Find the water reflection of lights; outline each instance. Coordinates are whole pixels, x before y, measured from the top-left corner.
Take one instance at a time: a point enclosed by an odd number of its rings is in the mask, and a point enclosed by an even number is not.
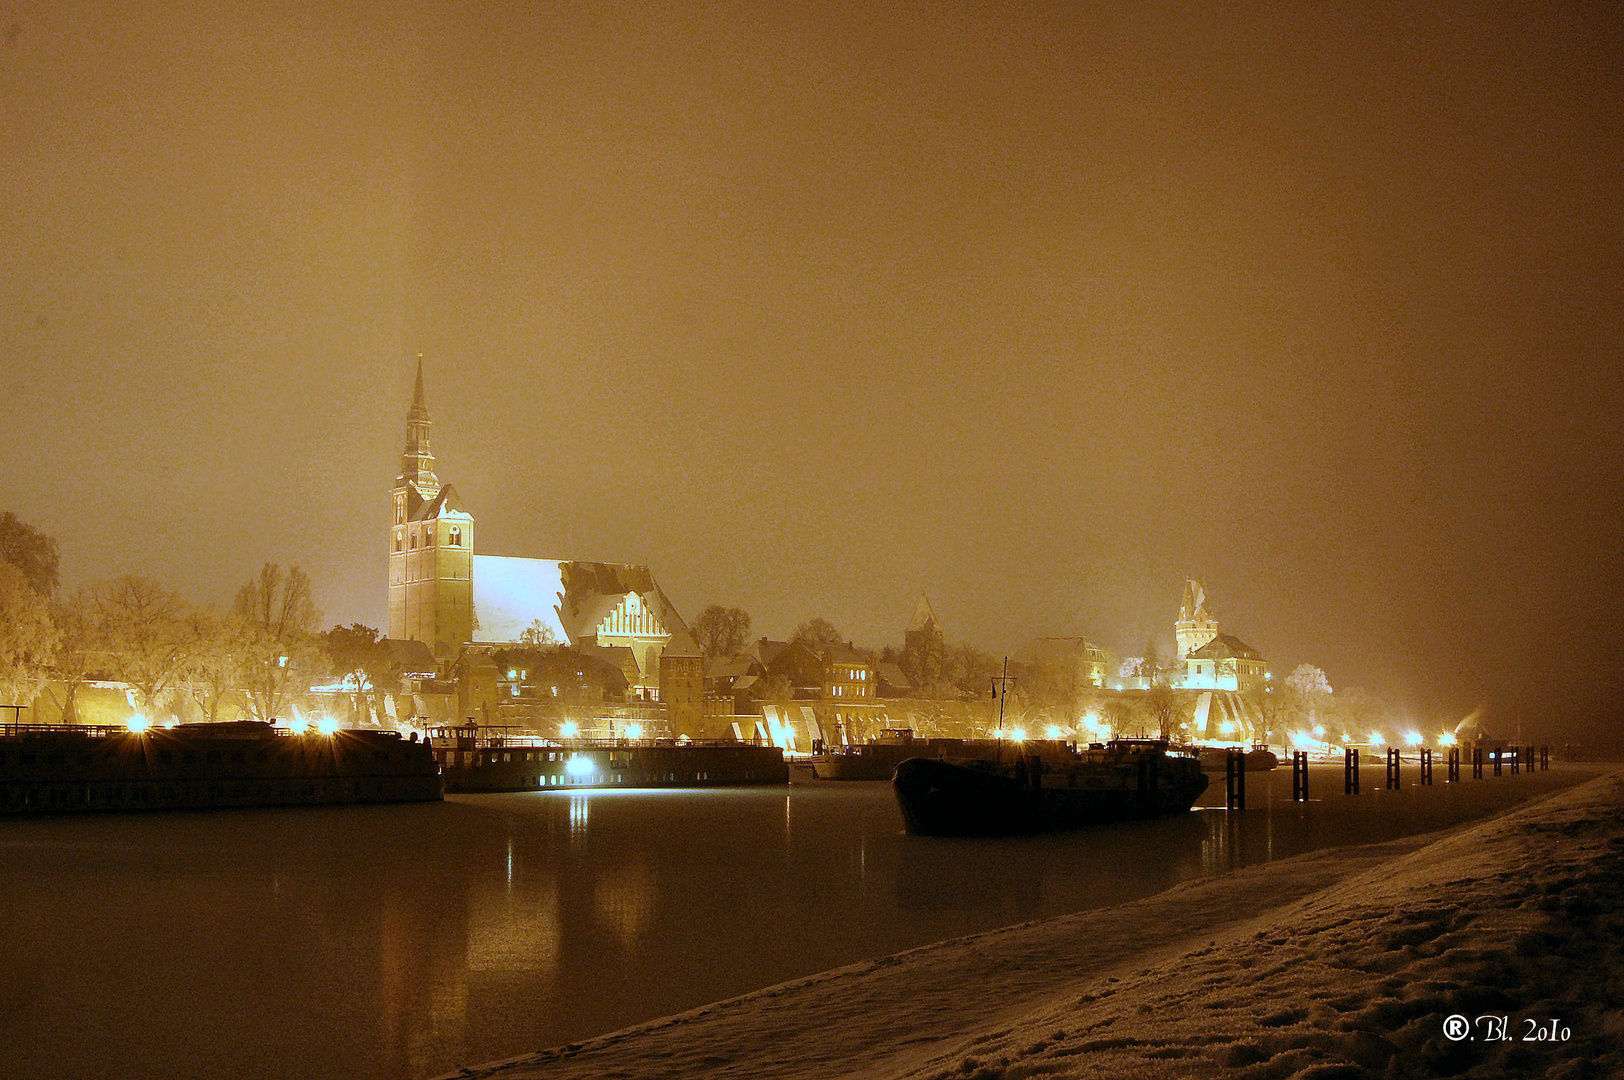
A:
[[[653,914],[657,892],[654,876],[643,864],[638,863],[623,867],[614,877],[598,877],[592,884],[594,921],[614,932],[624,945],[629,946]]]
[[[570,799],[570,826],[572,835],[584,834],[588,826],[589,821],[590,799],[587,795],[572,795]]]

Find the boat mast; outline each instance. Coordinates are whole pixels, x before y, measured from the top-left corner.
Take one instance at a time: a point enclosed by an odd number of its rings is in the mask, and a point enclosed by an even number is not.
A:
[[[1005,700],[1010,679],[1008,675],[1008,659],[1007,654],[1003,661],[1002,675],[998,678],[993,680],[993,691],[999,702],[999,710],[997,731],[999,760],[1001,760],[1001,753],[1004,736]]]

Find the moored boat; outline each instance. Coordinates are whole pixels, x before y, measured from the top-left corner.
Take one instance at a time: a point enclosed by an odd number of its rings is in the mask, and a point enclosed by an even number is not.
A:
[[[259,721],[190,724],[136,731],[114,727],[6,725],[0,729],[0,815],[19,815],[175,809],[206,809],[383,802],[432,801],[442,799],[442,778],[428,744],[392,731],[350,730],[292,735]]]
[[[1209,783],[1196,758],[1172,751],[1161,740],[1115,740],[1104,746],[1067,754],[1017,755],[1012,762],[979,761],[960,763],[912,757],[898,764],[893,783],[907,832],[918,835],[1004,835],[1030,833],[1187,812]]]
[[[431,728],[434,755],[444,775],[446,792],[470,794],[609,787],[648,788],[696,788],[788,784],[789,767],[780,748],[737,743],[677,743],[670,740],[569,740],[567,744],[471,724],[457,727]]]
[[[862,781],[889,781],[899,763],[911,757],[926,757],[964,762],[1008,752],[1010,743],[992,739],[970,739],[939,737],[919,739],[905,729],[893,729],[880,738],[867,743],[853,744],[814,753],[807,761],[815,776],[819,780]],[[1067,744],[1054,742],[1057,747]]]
[[[1230,753],[1242,750],[1240,746],[1226,747],[1201,746],[1195,749],[1204,771],[1220,774],[1227,772]],[[1264,743],[1257,743],[1249,750],[1244,752],[1243,757],[1245,771],[1269,771],[1279,766],[1279,758]]]
[[[887,729],[880,737],[869,742],[837,747],[825,752],[816,752],[809,759],[815,778],[823,780],[883,781],[891,778],[897,765],[907,758],[927,754],[931,741],[914,739],[911,728]]]

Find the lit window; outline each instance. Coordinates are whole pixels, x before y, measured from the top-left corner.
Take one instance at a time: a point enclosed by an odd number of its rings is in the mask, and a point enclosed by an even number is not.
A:
[[[396,552],[400,552],[403,546],[401,538],[397,533],[394,539],[394,549]]]
[[[417,548],[417,538],[415,533],[412,533],[409,539],[409,547],[414,550]]]
[[[449,542],[451,546],[461,546],[462,542],[462,536],[460,527],[454,526],[450,529]]]

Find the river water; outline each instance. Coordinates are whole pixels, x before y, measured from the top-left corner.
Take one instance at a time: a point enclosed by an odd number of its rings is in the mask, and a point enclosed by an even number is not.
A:
[[[1185,879],[1334,844],[1388,838],[1466,821],[1591,775],[1570,770],[1386,792],[1380,768],[1365,771],[1364,795],[1345,797],[1340,769],[1315,770],[1308,804],[1291,803],[1289,770],[1253,775],[1244,814],[1209,807],[1178,818],[1027,839],[957,840],[906,837],[888,783],[796,783],[788,787],[688,792],[625,791],[451,797],[443,804],[0,821],[0,872],[6,914],[0,971],[0,1076],[155,1078],[343,1077],[347,1080],[412,1080],[556,1045],[817,971],[964,933],[1148,895]],[[1202,802],[1223,806],[1222,777]]]

